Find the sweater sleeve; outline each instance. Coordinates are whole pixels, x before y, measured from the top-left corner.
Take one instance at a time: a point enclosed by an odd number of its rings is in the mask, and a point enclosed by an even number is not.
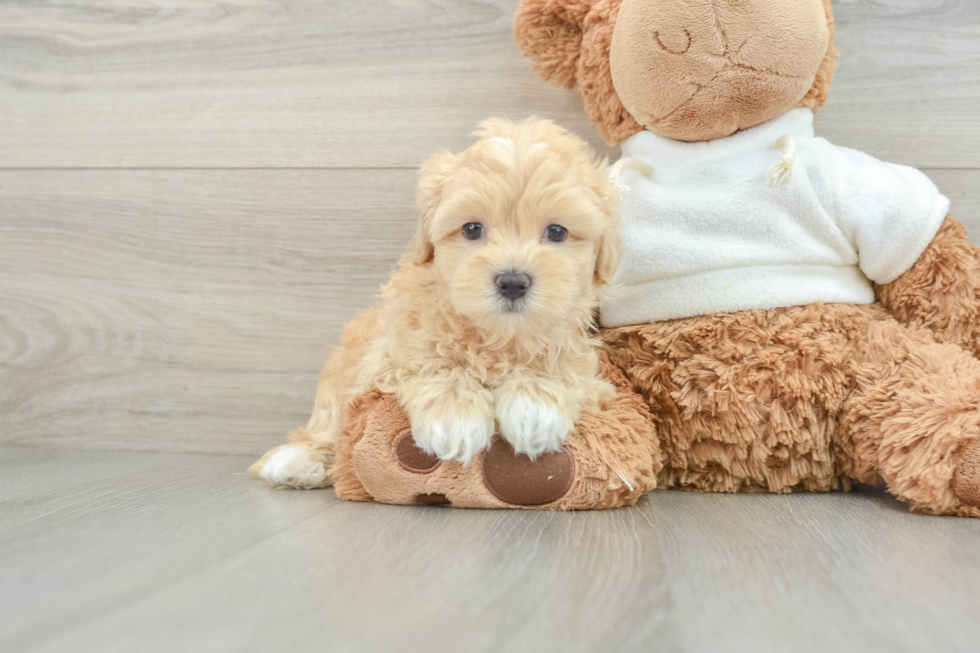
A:
[[[833,216],[858,253],[860,270],[870,279],[879,284],[890,283],[911,267],[933,239],[949,210],[950,203],[924,173],[911,167],[883,162],[863,152],[833,145],[823,139],[816,139],[822,178],[817,184],[823,196],[822,203]]]

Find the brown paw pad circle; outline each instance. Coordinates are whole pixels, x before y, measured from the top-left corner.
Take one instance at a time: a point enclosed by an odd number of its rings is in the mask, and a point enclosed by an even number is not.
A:
[[[538,506],[554,502],[564,496],[571,488],[574,477],[574,460],[567,450],[543,454],[533,461],[525,454],[516,454],[511,445],[501,438],[495,438],[484,458],[483,471],[485,485],[492,494],[505,503],[523,506]]]
[[[960,500],[964,503],[971,506],[980,507],[980,440],[972,440],[964,445],[957,456],[957,462],[952,483],[952,489]]]
[[[436,456],[426,453],[417,446],[409,430],[397,438],[394,447],[395,457],[401,467],[410,472],[424,474],[433,472],[439,465],[441,461]]]

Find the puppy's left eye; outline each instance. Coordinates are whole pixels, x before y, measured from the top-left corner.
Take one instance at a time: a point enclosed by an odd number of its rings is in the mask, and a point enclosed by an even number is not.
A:
[[[477,222],[471,222],[464,225],[462,232],[465,238],[469,240],[479,240],[484,235],[484,228],[482,224]]]
[[[558,243],[566,240],[568,234],[567,229],[560,225],[553,224],[546,227],[545,234],[547,240]]]

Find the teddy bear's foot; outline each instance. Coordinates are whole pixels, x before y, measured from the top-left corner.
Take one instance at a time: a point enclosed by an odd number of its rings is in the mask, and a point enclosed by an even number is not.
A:
[[[885,482],[892,494],[909,503],[914,512],[980,518],[980,361],[959,346],[936,343],[928,332],[904,326],[891,319],[870,322],[867,338],[854,338],[855,392],[844,404],[837,436],[837,463],[843,472],[859,482]]]
[[[973,508],[980,509],[980,439],[974,439],[969,441],[962,447],[957,455],[957,462],[951,486],[954,492],[962,503]]]
[[[328,472],[335,480],[336,493],[341,499],[405,505],[437,505],[464,508],[510,508],[560,510],[611,508],[635,503],[643,494],[656,487],[658,474],[663,467],[656,431],[644,399],[631,391],[628,380],[604,359],[600,370],[618,389],[598,412],[583,411],[571,436],[555,451],[544,453],[532,460],[497,433],[491,440],[489,448],[476,455],[468,466],[456,460],[444,460],[418,447],[408,418],[397,397],[374,390],[357,397],[350,407],[351,418],[332,452],[337,460]]]
[[[515,506],[541,506],[555,502],[565,496],[571,488],[575,477],[575,463],[570,453],[565,450],[543,454],[532,461],[527,455],[516,453],[512,446],[500,437],[496,437],[482,459],[482,481],[488,491],[503,503]],[[401,468],[414,474],[425,475],[433,474],[443,463],[439,458],[418,448],[409,431],[396,440],[394,446],[394,457]],[[451,505],[453,501],[441,492],[433,492],[431,487],[425,487],[430,491],[415,493],[412,502],[418,505]],[[440,489],[446,489],[434,483]]]

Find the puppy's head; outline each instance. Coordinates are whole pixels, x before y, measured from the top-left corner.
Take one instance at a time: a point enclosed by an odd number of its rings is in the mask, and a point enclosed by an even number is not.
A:
[[[608,282],[620,260],[621,245],[618,226],[618,192],[606,177],[604,162],[597,161],[586,143],[548,121],[533,118],[517,123],[501,119],[486,120],[475,133],[479,140],[458,156],[447,153],[434,157],[422,167],[419,191],[420,220],[410,262],[431,267],[444,286],[453,308],[482,328],[503,336],[529,330],[546,332],[569,322],[588,324],[601,286]]]

